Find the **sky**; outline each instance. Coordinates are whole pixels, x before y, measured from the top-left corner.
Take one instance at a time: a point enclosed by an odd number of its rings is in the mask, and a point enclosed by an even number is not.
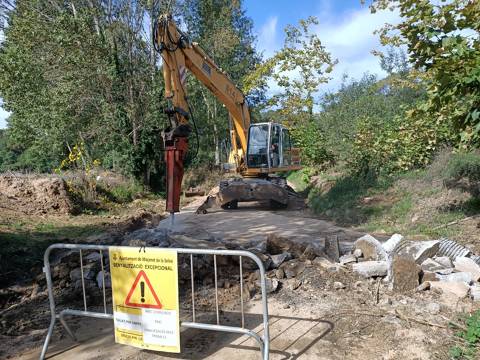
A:
[[[247,15],[253,20],[255,33],[257,37],[257,48],[266,57],[271,56],[274,52],[282,47],[284,38],[283,29],[288,24],[297,24],[298,20],[306,18],[311,15],[318,17],[319,23],[315,30],[325,47],[338,62],[332,74],[332,80],[327,84],[323,86],[320,92],[333,91],[339,88],[344,74],[357,79],[367,72],[381,76],[386,75],[381,69],[377,58],[371,54],[371,50],[380,48],[378,37],[372,33],[386,22],[394,23],[399,21],[398,14],[387,11],[370,14],[368,6],[361,4],[360,0],[244,0],[244,6]],[[8,117],[8,113],[2,109],[0,101],[0,128],[6,127],[5,119]],[[272,92],[275,92],[275,84],[270,84]]]

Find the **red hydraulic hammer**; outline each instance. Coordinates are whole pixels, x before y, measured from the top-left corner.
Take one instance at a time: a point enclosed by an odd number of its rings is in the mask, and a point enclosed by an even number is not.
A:
[[[179,209],[182,181],[184,173],[184,160],[188,147],[188,141],[186,137],[177,137],[170,141],[166,142],[165,150],[166,172],[167,197],[166,204],[166,210],[171,213],[179,212]]]

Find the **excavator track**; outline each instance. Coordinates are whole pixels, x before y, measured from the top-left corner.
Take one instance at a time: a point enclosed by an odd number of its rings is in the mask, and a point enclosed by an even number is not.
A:
[[[283,209],[288,207],[293,204],[297,204],[299,200],[303,201],[295,191],[287,183],[286,179],[281,177],[270,177],[266,179],[248,178],[233,178],[221,181],[219,185],[213,189],[208,195],[204,203],[197,209],[197,213],[207,213],[209,209],[236,209],[239,202],[248,202],[269,201],[270,208],[275,209]]]

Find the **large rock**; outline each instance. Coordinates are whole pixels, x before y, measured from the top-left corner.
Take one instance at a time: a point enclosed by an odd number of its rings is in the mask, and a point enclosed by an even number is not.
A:
[[[329,259],[330,259],[335,262],[339,262],[340,253],[340,249],[338,237],[337,235],[330,235],[332,236],[327,236],[325,240],[325,253]]]
[[[382,245],[385,251],[385,252],[389,253],[393,252],[396,246],[401,242],[404,237],[400,234],[394,234],[384,243]]]
[[[471,274],[473,280],[476,281],[480,280],[480,266],[474,262],[475,261],[471,259],[466,257],[457,257],[454,262],[455,269],[461,272],[467,272]]]
[[[415,289],[419,284],[419,276],[421,268],[415,261],[413,257],[409,256],[404,256],[394,255],[392,263],[392,276],[393,290],[401,292],[407,292]]]
[[[388,271],[388,263],[385,261],[366,261],[358,263],[352,265],[352,270],[357,273],[365,277],[386,276]]]
[[[387,254],[381,243],[376,239],[372,236],[367,234],[363,236],[356,241],[354,245],[356,249],[361,249],[362,253],[365,260],[384,260],[387,258]]]
[[[440,241],[436,240],[429,241],[405,241],[398,245],[395,251],[398,255],[406,256],[410,256],[414,258],[416,263],[419,264],[423,263],[427,258],[431,258],[438,252]]]

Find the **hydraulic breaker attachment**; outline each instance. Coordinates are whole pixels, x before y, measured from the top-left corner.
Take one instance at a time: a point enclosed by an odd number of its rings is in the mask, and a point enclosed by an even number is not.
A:
[[[167,193],[166,210],[171,213],[179,212],[181,189],[182,181],[184,173],[184,160],[188,147],[188,141],[186,137],[177,137],[165,142],[166,179]]]

